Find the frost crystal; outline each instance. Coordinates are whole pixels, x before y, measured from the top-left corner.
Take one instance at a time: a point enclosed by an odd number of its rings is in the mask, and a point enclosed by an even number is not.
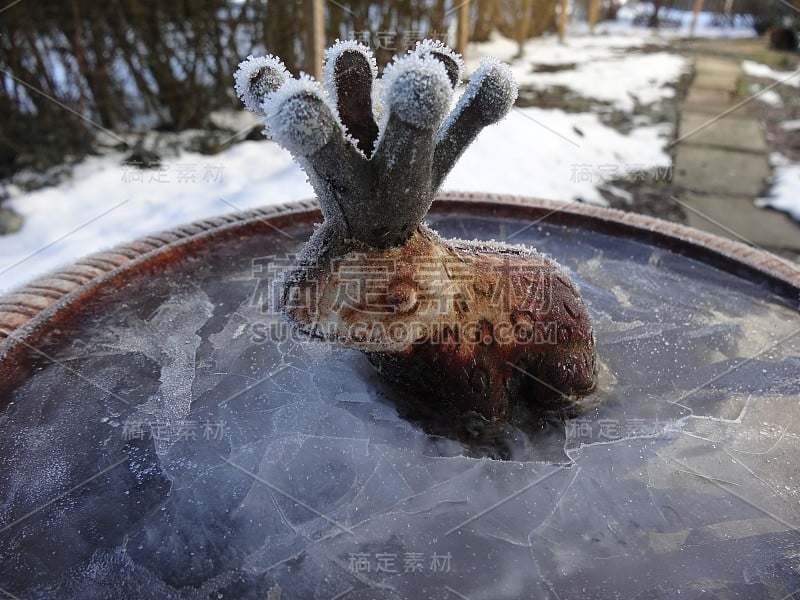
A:
[[[369,67],[372,80],[376,78],[378,73],[377,63],[373,54],[367,46],[359,42],[352,40],[346,40],[342,41],[337,39],[334,45],[325,51],[323,63],[323,83],[333,96],[337,97],[336,70],[336,65],[344,53],[349,52],[357,53],[364,57]]]
[[[325,146],[341,127],[333,108],[318,83],[308,76],[297,80],[290,80],[277,91],[271,94],[263,101],[261,108],[269,131],[273,138],[295,156],[307,156],[315,153]]]
[[[234,75],[235,83],[235,90],[238,96],[249,110],[260,116],[264,116],[261,107],[262,102],[268,95],[277,90],[291,78],[280,58],[270,55],[263,57],[256,57],[250,56],[239,64],[238,69]]]
[[[459,84],[463,76],[464,68],[464,62],[458,54],[438,40],[426,40],[428,39],[417,42],[415,49],[411,52],[420,57],[432,56],[444,64],[453,89]]]
[[[471,79],[465,95],[467,99],[462,100],[461,104],[476,102],[480,113],[486,125],[495,123],[504,117],[512,107],[518,95],[518,88],[508,65],[494,58],[490,57],[483,60]],[[459,112],[459,107],[457,107],[455,113]]]
[[[386,87],[383,101],[384,105],[390,108],[390,113],[397,116],[405,122],[421,129],[435,129],[440,125],[448,109],[452,92],[446,68],[442,62],[432,57],[421,58],[410,54],[395,62],[387,68],[384,77]]]

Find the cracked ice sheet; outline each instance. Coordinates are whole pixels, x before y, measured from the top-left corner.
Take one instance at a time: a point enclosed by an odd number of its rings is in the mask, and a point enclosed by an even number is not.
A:
[[[112,352],[123,353],[126,348],[139,350],[151,361],[160,365],[160,383],[157,394],[138,407],[139,411],[130,418],[146,422],[170,423],[183,421],[190,410],[196,366],[196,353],[201,341],[197,331],[211,318],[213,307],[202,291],[192,294],[178,294],[161,306],[146,322],[131,320],[118,329],[112,328],[110,334],[117,338],[115,346],[111,347]],[[177,439],[176,432],[172,431],[156,438],[156,450],[159,455],[165,454]]]
[[[253,258],[298,250],[284,237],[238,241],[153,280],[135,281],[109,293],[110,310],[96,312],[55,356],[81,377],[57,364],[46,364],[18,390],[0,416],[0,426],[10,434],[0,438],[1,523],[8,524],[123,458],[121,465],[0,534],[0,577],[16,595],[122,597],[131,590],[148,597],[266,596],[277,584],[288,597],[402,598],[459,593],[469,598],[556,597],[607,597],[646,586],[648,594],[682,598],[715,573],[729,590],[754,599],[797,587],[797,574],[788,569],[800,540],[791,526],[796,512],[800,339],[777,343],[800,324],[796,310],[779,304],[765,291],[683,257],[595,233],[538,224],[514,237],[554,256],[571,271],[589,304],[595,324],[601,368],[600,405],[574,421],[545,429],[509,427],[502,461],[399,417],[404,398],[374,372],[362,355],[287,337],[266,341],[259,326],[282,323],[276,315],[254,301]],[[129,424],[157,405],[183,422],[223,424],[224,436],[197,434],[159,446],[151,427],[132,437]],[[525,225],[513,220],[434,215],[430,219],[444,235],[502,239]],[[177,378],[192,397],[164,395],[166,381]],[[406,562],[421,558],[422,570],[405,571]],[[310,232],[291,231],[300,241]]]

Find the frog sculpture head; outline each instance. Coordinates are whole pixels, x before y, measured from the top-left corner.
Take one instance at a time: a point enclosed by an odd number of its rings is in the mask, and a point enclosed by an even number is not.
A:
[[[370,48],[352,41],[338,42],[325,53],[324,87],[306,75],[295,80],[277,57],[251,57],[241,63],[235,76],[237,93],[248,108],[265,119],[266,133],[290,152],[305,171],[319,199],[324,220],[302,251],[297,267],[283,282],[281,309],[290,322],[306,335],[362,350],[385,376],[435,405],[497,421],[507,419],[516,409],[571,412],[580,398],[593,391],[596,377],[594,339],[586,305],[564,270],[552,260],[526,247],[442,239],[422,222],[443,180],[481,129],[502,119],[513,106],[518,89],[508,66],[493,58],[483,59],[451,113],[451,98],[464,73],[461,57],[440,42],[425,40],[387,66],[381,79]]]

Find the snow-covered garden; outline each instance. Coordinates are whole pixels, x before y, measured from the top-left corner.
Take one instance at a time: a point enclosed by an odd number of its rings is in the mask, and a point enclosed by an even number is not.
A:
[[[577,27],[562,44],[554,35],[528,40],[520,58],[516,42],[495,35],[489,42],[470,45],[466,54],[467,76],[484,56],[493,55],[510,62],[522,91],[541,95],[558,88],[585,100],[581,110],[518,105],[503,122],[488,129],[473,143],[444,184],[444,189],[516,194],[565,201],[606,203],[598,188],[615,180],[641,176],[668,177],[672,162],[668,146],[676,124],[651,108],[674,98],[679,81],[691,70],[691,60],[676,49],[677,40],[689,33],[685,14],[680,28],[657,32],[630,24],[635,15],[622,13],[620,22],[600,25],[593,36]],[[126,161],[125,155],[114,150],[84,159],[62,183],[27,192],[11,184],[7,205],[25,219],[20,231],[0,237],[0,291],[8,291],[44,273],[67,264],[78,257],[153,232],[222,213],[309,198],[313,194],[302,171],[278,145],[270,141],[242,141],[215,155],[186,152],[161,160],[156,168],[145,169]],[[776,179],[769,204],[800,217],[800,165],[779,154],[774,158]],[[704,14],[696,34],[708,36],[751,36],[749,27],[714,29]],[[754,62],[745,65],[746,72],[780,79],[787,76]],[[253,125],[241,108],[233,105],[227,118],[246,130]],[[628,123],[623,129],[603,115],[620,114]],[[796,122],[786,122],[786,128],[796,127]],[[789,84],[800,85],[800,76]]]

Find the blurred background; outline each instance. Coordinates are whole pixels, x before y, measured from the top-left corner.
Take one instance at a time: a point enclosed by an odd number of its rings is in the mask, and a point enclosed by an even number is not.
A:
[[[389,2],[334,0],[184,0],[160,3],[129,0],[17,0],[0,7],[0,234],[0,290],[7,289],[80,255],[147,232],[211,214],[312,195],[301,174],[261,134],[262,125],[241,110],[232,88],[232,72],[247,55],[270,53],[280,56],[292,72],[319,73],[322,49],[337,39],[358,39],[373,46],[381,66],[426,36],[443,40],[465,53],[468,76],[484,55],[496,55],[511,62],[522,85],[517,116],[528,121],[526,136],[562,158],[557,182],[536,170],[537,151],[518,138],[494,141],[506,145],[517,171],[509,175],[488,158],[499,146],[479,148],[470,164],[487,175],[478,181],[456,171],[445,187],[498,191],[607,204],[693,224],[691,210],[668,198],[687,190],[704,194],[720,192],[690,188],[677,181],[674,172],[681,139],[682,103],[690,99],[699,59],[711,76],[736,69],[734,81],[715,97],[709,85],[699,87],[691,113],[712,116],[747,100],[737,116],[751,113],[765,144],[733,149],[760,154],[767,170],[749,201],[769,198],[783,171],[789,172],[787,197],[798,192],[793,179],[800,151],[797,124],[797,27],[800,20],[800,0],[471,0],[396,0]],[[782,218],[780,241],[773,250],[796,257],[791,218]],[[114,205],[114,198],[127,205],[116,211],[117,227],[104,215],[105,230],[87,222]],[[726,147],[728,137],[752,138],[747,127],[710,143],[715,150]],[[800,218],[800,209],[781,200],[766,204]],[[711,164],[705,168],[705,178],[727,177]],[[260,141],[261,150],[235,146]],[[194,198],[196,211],[186,209],[187,198]],[[596,141],[596,153],[580,154]]]

